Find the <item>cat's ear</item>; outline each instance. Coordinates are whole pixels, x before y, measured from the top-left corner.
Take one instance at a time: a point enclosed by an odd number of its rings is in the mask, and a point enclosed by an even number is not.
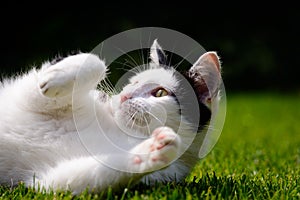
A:
[[[163,66],[163,67],[167,66],[167,57],[165,53],[159,44],[158,45],[157,39],[155,39],[151,47],[150,52],[150,57],[153,63],[157,66]]]
[[[220,60],[216,52],[206,52],[198,59],[190,69],[188,72],[188,77],[191,81],[193,85],[195,91],[198,97],[201,102],[208,106],[210,106],[211,101],[218,96],[219,91],[219,87],[221,83],[221,65]]]

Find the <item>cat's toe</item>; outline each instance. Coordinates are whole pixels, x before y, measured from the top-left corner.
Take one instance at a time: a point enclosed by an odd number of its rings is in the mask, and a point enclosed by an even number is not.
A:
[[[136,167],[138,172],[148,172],[158,170],[165,167],[169,165],[178,158],[179,154],[180,146],[180,138],[171,128],[165,127],[161,127],[154,130],[152,136],[148,139],[144,141],[133,149],[131,151],[133,157],[131,163],[133,163],[133,166]]]
[[[152,151],[157,150],[161,150],[164,148],[177,148],[179,143],[179,137],[171,128],[167,127],[161,127],[154,130],[152,136],[154,137],[154,141],[152,145],[151,144],[151,149]]]
[[[65,96],[69,94],[73,87],[74,81],[70,80],[64,80],[66,79],[63,74],[65,73],[64,71],[56,70],[49,68],[44,72],[43,72],[39,79],[39,83],[38,84],[40,90],[43,95],[48,97],[50,98],[57,97],[61,97]]]
[[[73,93],[76,90],[81,96],[83,91],[84,92],[88,93],[90,90],[95,89],[99,81],[105,78],[106,67],[104,62],[98,56],[91,54],[77,54],[79,55],[70,56],[55,64],[43,69],[39,72],[39,87],[43,95],[51,98],[56,97],[62,97],[73,94]],[[74,85],[76,86],[74,89]]]
[[[154,130],[153,134],[153,138],[154,138],[153,142],[150,146],[150,153],[151,161],[154,163],[160,163],[165,166],[168,165],[178,157],[179,149],[180,138],[179,137],[171,128],[166,127],[162,127]]]

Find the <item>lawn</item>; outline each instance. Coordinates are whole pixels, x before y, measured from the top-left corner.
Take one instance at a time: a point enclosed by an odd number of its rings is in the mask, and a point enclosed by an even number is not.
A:
[[[130,189],[126,189],[121,193],[116,193],[110,190],[105,194],[89,194],[85,192],[77,197],[73,197],[69,192],[53,194],[37,193],[31,189],[27,189],[22,185],[15,189],[4,188],[0,188],[0,199],[103,199],[214,199],[300,199],[300,127],[298,123],[300,119],[300,94],[260,94],[227,94],[227,113],[225,125],[221,136],[213,151],[198,164],[184,183],[178,184],[171,183],[166,185],[158,185],[151,187],[140,185]]]

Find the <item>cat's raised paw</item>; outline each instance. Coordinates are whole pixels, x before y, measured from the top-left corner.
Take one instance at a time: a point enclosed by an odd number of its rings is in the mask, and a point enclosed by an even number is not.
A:
[[[161,150],[164,148],[177,148],[178,144],[179,137],[178,136],[171,128],[167,127],[162,127],[155,129],[152,134],[152,136],[154,139],[153,143],[150,146],[150,150],[151,152],[159,150]]]
[[[79,92],[92,90],[96,86],[99,81],[105,78],[105,74],[106,68],[104,62],[95,55],[91,54],[79,54],[77,55],[70,56],[55,64],[42,69],[39,73],[39,87],[43,95],[51,98],[56,97],[61,97],[71,95],[74,89]],[[76,88],[73,87],[76,82]]]
[[[179,153],[180,138],[171,128],[167,127],[161,127],[154,130],[152,134],[152,137],[144,141],[133,149],[132,153],[135,154],[133,158],[133,164],[136,165],[141,172],[145,172],[157,170],[167,166],[177,158]]]
[[[40,78],[39,83],[39,87],[43,95],[44,95],[51,98],[54,97],[60,97],[68,95],[72,89],[73,88],[74,80],[69,77],[68,78],[67,72],[63,71],[62,69],[52,68],[48,68],[42,75]]]

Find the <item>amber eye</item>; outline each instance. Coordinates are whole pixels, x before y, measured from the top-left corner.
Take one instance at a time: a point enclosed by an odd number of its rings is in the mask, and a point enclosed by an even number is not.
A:
[[[164,88],[160,88],[156,90],[151,94],[155,97],[160,97],[167,96],[169,94],[168,91],[167,92]]]

